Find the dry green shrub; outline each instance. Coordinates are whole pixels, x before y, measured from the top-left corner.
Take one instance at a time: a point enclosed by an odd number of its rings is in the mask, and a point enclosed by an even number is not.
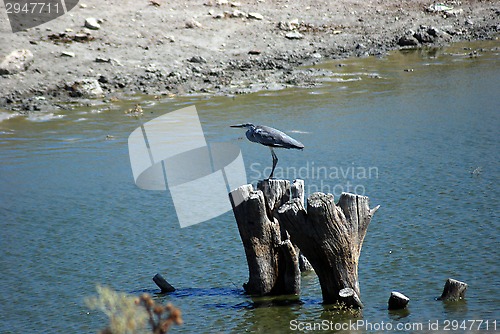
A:
[[[109,288],[101,286],[97,286],[98,296],[90,297],[85,300],[89,308],[100,310],[109,317],[109,325],[101,331],[101,334],[131,334],[142,333],[165,334],[173,324],[182,325],[181,311],[170,304],[163,306],[156,303],[149,294],[143,294],[138,298],[129,294],[117,292]]]

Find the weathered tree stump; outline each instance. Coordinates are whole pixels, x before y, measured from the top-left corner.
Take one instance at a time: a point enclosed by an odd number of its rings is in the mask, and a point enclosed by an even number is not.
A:
[[[249,271],[249,281],[242,286],[248,294],[261,296],[266,295],[300,294],[300,275],[298,253],[290,241],[287,231],[282,229],[276,217],[276,211],[283,203],[289,200],[290,192],[290,182],[286,180],[271,180],[258,181],[258,190],[254,190],[252,185],[244,185],[232,191],[229,195],[246,255]]]
[[[340,290],[338,294],[340,298],[342,298],[343,303],[350,306],[355,305],[359,308],[362,308],[363,306],[358,294],[351,288],[342,288],[344,289]]]
[[[307,211],[299,200],[293,200],[284,204],[278,211],[280,222],[290,234],[292,242],[298,246],[312,265],[319,279],[323,297],[323,302],[327,304],[342,303],[354,308],[362,308],[358,278],[358,262],[363,241],[369,224],[373,215],[379,206],[369,209],[369,197],[346,193],[342,194],[337,205],[335,205],[333,194],[315,193],[308,198]]]
[[[451,301],[457,301],[465,298],[465,293],[468,286],[466,283],[450,278],[449,277],[445,283],[444,289],[442,295],[436,300]]]
[[[158,273],[153,277],[153,280],[157,286],[161,289],[161,293],[165,293],[174,292],[175,290],[175,288],[171,285]]]
[[[408,297],[401,293],[394,291],[392,291],[390,297],[388,301],[388,309],[391,310],[400,310],[406,308],[407,304],[408,304],[410,299]]]

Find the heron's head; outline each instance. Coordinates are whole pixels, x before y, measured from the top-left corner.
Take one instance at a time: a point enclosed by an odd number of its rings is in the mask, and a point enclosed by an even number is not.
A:
[[[232,125],[229,127],[238,128],[251,128],[255,126],[251,123],[244,123],[242,124]]]

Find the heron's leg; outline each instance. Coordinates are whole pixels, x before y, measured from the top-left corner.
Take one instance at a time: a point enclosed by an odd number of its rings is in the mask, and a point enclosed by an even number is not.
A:
[[[270,147],[270,148],[272,155],[273,161],[273,165],[271,173],[269,177],[269,179],[273,178],[273,174],[278,161],[278,159],[272,147]]]

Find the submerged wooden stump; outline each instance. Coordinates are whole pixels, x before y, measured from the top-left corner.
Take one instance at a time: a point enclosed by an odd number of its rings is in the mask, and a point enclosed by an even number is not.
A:
[[[161,290],[161,293],[165,293],[174,292],[175,290],[175,288],[167,282],[165,278],[158,273],[153,277],[153,280]]]
[[[276,211],[282,204],[289,200],[291,188],[297,188],[287,180],[271,180],[258,181],[257,190],[253,189],[252,185],[244,185],[232,191],[229,195],[244,248],[249,269],[249,281],[242,286],[248,294],[263,296],[268,295],[300,294],[300,280],[299,257],[296,249],[289,239],[288,233],[280,225],[277,219]]]
[[[364,238],[369,224],[373,215],[379,206],[369,209],[369,197],[346,193],[342,194],[337,205],[335,204],[333,194],[315,193],[309,197],[307,205],[307,213],[301,202],[297,200],[285,203],[278,211],[280,221],[290,235],[292,242],[298,246],[312,265],[319,279],[323,297],[323,302],[327,304],[342,303],[354,308],[362,308],[358,278],[358,262]]]
[[[391,310],[400,310],[406,308],[408,303],[410,299],[406,296],[400,292],[392,291],[390,297],[388,301],[388,309]]]
[[[438,298],[437,297],[438,300],[449,301],[457,301],[465,298],[465,293],[468,286],[466,283],[450,278],[449,277],[445,283],[445,284],[442,295]]]

